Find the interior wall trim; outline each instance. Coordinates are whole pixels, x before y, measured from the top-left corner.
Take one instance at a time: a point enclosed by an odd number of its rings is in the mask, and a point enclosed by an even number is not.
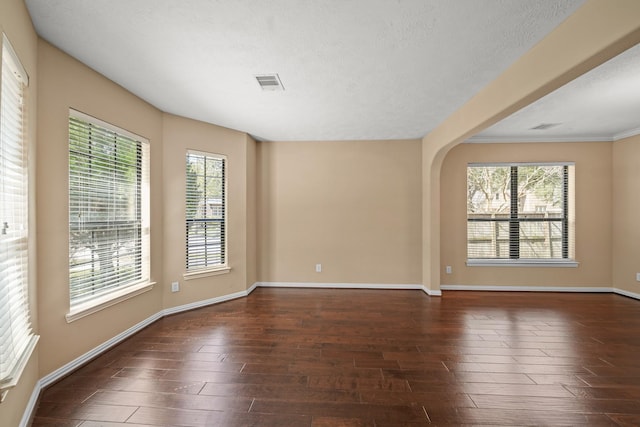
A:
[[[399,290],[421,290],[430,296],[441,296],[441,290],[431,290],[420,284],[384,284],[362,283],[330,283],[308,282],[259,282],[256,284],[260,287],[275,287],[298,288],[311,288],[334,289],[376,289]]]
[[[580,292],[603,293],[609,293],[613,292],[613,288],[609,287],[590,287],[568,286],[535,286],[531,285],[515,286],[483,285],[447,285],[443,284],[439,287],[443,290],[477,291],[501,291],[524,292]]]
[[[620,295],[625,296],[636,299],[640,300],[640,293],[637,293],[617,288],[613,288],[613,292]]]
[[[567,292],[590,293],[612,293],[640,300],[640,293],[637,293],[613,287],[604,286],[594,287],[559,286],[509,286],[475,285],[447,285],[443,284],[440,286],[441,290],[462,291],[495,291],[518,292]]]

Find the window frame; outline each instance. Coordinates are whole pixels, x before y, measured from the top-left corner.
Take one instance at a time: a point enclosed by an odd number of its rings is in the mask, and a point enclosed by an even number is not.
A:
[[[185,156],[185,243],[185,272],[182,277],[187,280],[228,273],[231,269],[229,264],[228,241],[228,157],[223,154],[208,152],[199,150],[187,149]],[[188,172],[187,168],[188,166],[189,156],[199,156],[216,161],[222,161],[222,169],[223,173],[222,180],[222,189],[221,210],[223,218],[221,222],[222,230],[222,237],[221,250],[224,258],[222,263],[214,264],[207,264],[203,266],[190,266],[189,261],[189,232],[190,224],[194,219],[187,218],[187,206],[189,194]],[[199,220],[208,220],[204,218],[196,218]]]
[[[139,145],[140,155],[140,166],[136,171],[138,175],[138,190],[140,199],[137,204],[137,210],[140,216],[140,227],[139,244],[134,248],[140,251],[140,277],[130,281],[116,284],[110,291],[101,293],[94,297],[87,298],[74,304],[71,294],[71,251],[69,254],[69,300],[70,308],[65,317],[69,323],[145,292],[151,290],[156,283],[151,280],[150,257],[150,144],[148,139],[79,111],[70,108],[68,119],[69,126],[72,120],[82,121],[86,124],[128,139],[134,140]],[[72,239],[71,235],[72,227],[70,218],[72,211],[72,194],[71,181],[69,183],[68,195],[69,199],[69,250],[71,250]],[[71,135],[69,134],[68,154],[71,159]],[[71,161],[69,161],[68,174],[71,179]]]
[[[510,195],[509,218],[496,220],[489,219],[483,220],[470,219],[467,205],[467,227],[466,238],[467,266],[500,266],[513,267],[521,266],[544,267],[577,267],[579,264],[575,259],[575,162],[498,162],[496,163],[468,163],[465,171],[467,175],[465,181],[468,190],[468,179],[469,169],[475,167],[498,167],[510,169]],[[514,169],[529,166],[563,166],[563,206],[562,219],[535,219],[529,220],[518,216],[517,182],[517,175],[511,175]],[[520,222],[562,222],[562,257],[548,258],[519,258]],[[469,257],[469,222],[509,222],[509,258],[477,258]]]
[[[3,296],[0,302],[0,317],[5,318],[0,326],[0,354],[10,356],[5,360],[5,366],[0,371],[0,403],[4,400],[9,391],[16,386],[39,340],[39,336],[34,333],[31,321],[31,303],[29,295],[31,281],[29,272],[31,260],[30,233],[31,216],[29,202],[30,197],[29,162],[29,141],[27,135],[26,119],[28,108],[28,94],[29,78],[7,36],[3,32],[0,50],[0,199],[2,203],[0,210],[0,251],[6,255],[0,255],[0,262],[6,263],[0,271],[0,290]]]

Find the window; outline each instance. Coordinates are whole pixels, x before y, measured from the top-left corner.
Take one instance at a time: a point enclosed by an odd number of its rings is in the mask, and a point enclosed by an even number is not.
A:
[[[25,99],[28,77],[7,39],[3,34],[1,70],[0,101],[0,401],[2,401],[10,388],[15,386],[38,340],[31,327],[28,292],[29,286],[29,256],[28,240],[29,236],[28,193],[28,163],[25,122]]]
[[[572,179],[574,166],[570,164],[469,164],[467,170],[467,250],[468,264],[472,265],[474,261],[491,260],[501,260],[507,264],[545,262],[570,262],[573,257]]]
[[[69,272],[71,312],[84,310],[88,307],[94,307],[137,289],[136,285],[148,285],[150,276],[149,261],[149,179],[148,168],[149,144],[143,138],[71,109],[69,120]]]
[[[226,233],[226,157],[219,155],[188,151],[186,157],[186,266],[187,272],[206,269],[213,270],[227,268]]]

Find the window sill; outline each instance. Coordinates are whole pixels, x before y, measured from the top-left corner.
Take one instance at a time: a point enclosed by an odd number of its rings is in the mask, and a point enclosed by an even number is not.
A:
[[[550,267],[573,268],[578,267],[579,263],[574,260],[548,260],[550,259],[542,260],[534,260],[530,259],[522,260],[498,259],[468,259],[465,265],[474,267],[478,266],[483,267]]]
[[[109,294],[103,297],[80,305],[71,309],[69,313],[65,315],[67,323],[70,323],[84,317],[97,312],[121,302],[151,290],[155,284],[155,282],[145,282],[140,284],[129,286],[121,290]]]
[[[2,403],[10,390],[17,385],[20,377],[30,358],[34,351],[39,339],[39,335],[31,335],[25,348],[14,369],[7,378],[0,382],[0,403]]]
[[[222,266],[217,268],[205,269],[184,273],[183,276],[184,280],[189,280],[201,278],[229,273],[231,269],[229,266]]]

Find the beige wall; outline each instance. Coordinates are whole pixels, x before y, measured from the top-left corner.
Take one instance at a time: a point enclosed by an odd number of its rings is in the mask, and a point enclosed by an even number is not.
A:
[[[574,286],[611,287],[611,228],[612,148],[611,143],[576,143],[522,144],[461,144],[452,149],[445,158],[441,178],[441,253],[440,268],[442,284],[455,285]],[[576,259],[580,264],[577,268],[507,267],[466,266],[466,165],[473,162],[575,162],[575,209],[576,223],[575,227]],[[452,274],[444,274],[445,265],[452,266]]]
[[[37,294],[36,245],[36,232],[35,195],[36,177],[35,173],[36,165],[36,130],[38,96],[37,95],[38,80],[37,59],[37,47],[38,39],[23,1],[19,0],[1,0],[0,5],[0,32],[6,34],[29,77],[29,85],[26,91],[27,102],[26,107],[27,140],[29,156],[30,217],[30,229],[29,246],[31,261],[29,275],[29,295],[31,304],[32,322],[34,328],[38,334]],[[38,367],[38,349],[37,347],[23,372],[18,384],[8,394],[4,402],[0,403],[0,426],[13,426],[19,423],[36,382],[39,378]]]
[[[180,292],[172,293],[169,286],[163,286],[164,308],[173,307],[246,290],[253,282],[249,283],[255,276],[255,257],[247,257],[248,253],[255,252],[255,213],[248,214],[247,206],[254,204],[255,195],[254,172],[248,172],[248,162],[252,167],[255,162],[255,142],[244,133],[197,121],[164,113],[163,125],[164,149],[163,177],[164,187],[164,234],[165,238],[163,264],[163,273],[166,283],[180,281]],[[185,264],[185,156],[188,149],[226,155],[227,159],[228,203],[227,209],[228,243],[228,261],[232,271],[228,273],[184,281]]]
[[[44,376],[159,311],[161,307],[162,272],[161,268],[162,258],[162,114],[156,109],[41,39],[38,51],[39,90],[38,107],[38,154],[39,162],[37,171],[38,275],[38,290],[40,330],[40,375]],[[68,272],[68,116],[70,107],[150,139],[151,150],[151,279],[159,282],[153,290],[68,324],[64,318],[69,309]]]
[[[636,136],[613,143],[613,252],[612,257],[613,261],[613,286],[619,289],[640,295],[640,283],[636,281],[636,273],[640,271],[640,215],[640,136]]]
[[[414,284],[421,283],[421,197],[420,141],[416,140],[398,141],[294,142],[259,143],[259,255],[260,265],[258,277],[260,281],[277,282]],[[316,263],[322,263],[322,273],[315,273]]]

